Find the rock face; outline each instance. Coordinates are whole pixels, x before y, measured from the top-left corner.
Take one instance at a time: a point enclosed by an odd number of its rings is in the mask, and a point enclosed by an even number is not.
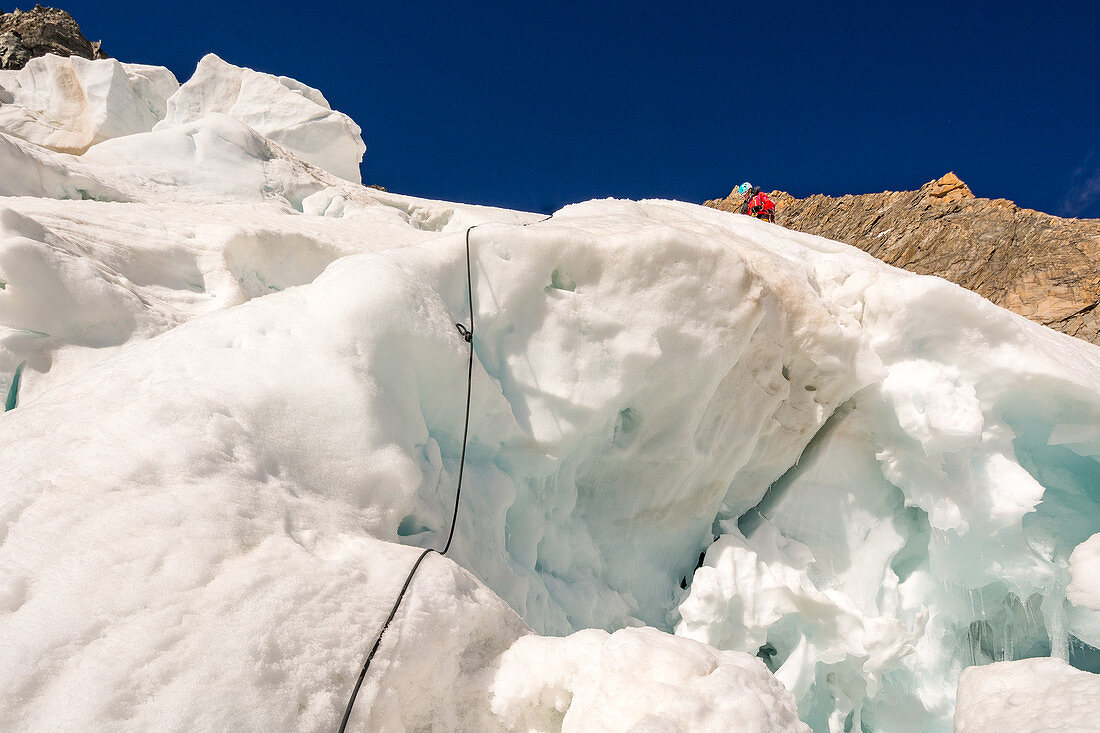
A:
[[[1096,308],[1100,300],[1100,219],[1066,219],[1019,207],[1009,200],[977,198],[953,172],[914,191],[841,196],[836,198],[817,194],[801,200],[779,190],[770,194],[776,204],[776,224],[852,244],[893,265],[922,274],[938,275],[976,292],[1003,307],[1062,332],[1100,344],[1100,315]],[[741,202],[735,192],[725,199],[706,201],[706,206],[736,212]]]
[[[48,54],[54,54],[65,57],[78,56],[89,59],[101,59],[109,57],[101,50],[101,41],[91,42],[81,32],[78,25],[69,13],[63,10],[36,5],[33,10],[25,12],[17,9],[10,13],[0,13],[0,69],[13,70],[22,69],[30,59]]]

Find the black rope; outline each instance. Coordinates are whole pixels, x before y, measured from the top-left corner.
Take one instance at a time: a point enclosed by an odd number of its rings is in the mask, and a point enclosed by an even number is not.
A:
[[[455,533],[463,477],[469,425],[472,387],[474,314],[472,288],[470,242],[470,232],[481,224],[468,227],[465,234],[466,265],[468,300],[470,316],[470,325],[468,329],[462,322],[455,325],[459,333],[470,346],[469,351],[465,416],[461,455],[452,517],[446,544],[441,551],[430,548],[424,549],[413,564],[398,595],[367,656],[352,692],[341,721],[338,733],[344,733],[352,712],[356,698],[371,663],[379,647],[383,636],[395,616],[416,572],[427,555],[434,553],[445,556],[450,549]],[[552,214],[544,219],[532,223],[540,223],[552,218]]]
[[[382,637],[395,616],[402,600],[419,566],[426,556],[436,550],[429,548],[422,551],[410,570],[400,591],[369,653],[361,670],[342,718],[339,729],[340,733],[344,733],[347,724],[351,715],[357,695],[371,663],[380,645]]]
[[[447,541],[440,554],[445,556],[448,552],[452,543],[455,532],[462,485],[469,426],[472,385],[472,370],[474,355],[473,339],[474,325],[474,312],[472,290],[471,259],[470,250],[470,233],[477,225],[467,228],[465,238],[468,302],[470,317],[470,326],[467,330],[462,323],[455,323],[458,330],[466,342],[470,344],[469,353],[465,418],[458,478],[452,516]]]
[[[454,505],[447,541],[442,551],[438,551],[433,548],[424,549],[413,564],[396,598],[388,616],[382,626],[366,658],[350,697],[340,724],[339,733],[344,733],[352,712],[356,698],[372,661],[380,646],[382,638],[395,616],[416,572],[428,554],[435,552],[441,555],[447,555],[454,537],[463,476],[468,434],[472,386],[473,344],[474,313],[473,308],[470,245],[470,231],[480,225],[473,225],[466,230],[465,237],[468,300],[470,315],[470,328],[461,323],[454,324],[465,342],[470,344],[469,353],[466,404],[462,448]]]

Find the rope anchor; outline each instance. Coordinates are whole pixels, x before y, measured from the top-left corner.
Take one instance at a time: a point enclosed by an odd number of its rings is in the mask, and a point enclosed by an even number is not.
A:
[[[472,343],[473,334],[471,330],[467,329],[464,325],[460,323],[456,323],[455,325],[457,329],[467,343]]]

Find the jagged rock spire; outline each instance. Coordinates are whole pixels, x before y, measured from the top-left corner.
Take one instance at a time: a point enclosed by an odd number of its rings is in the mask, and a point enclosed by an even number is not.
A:
[[[974,198],[974,195],[967,185],[953,172],[949,172],[939,179],[924,186],[921,190],[928,189],[927,195],[947,201],[952,201],[967,198]]]
[[[30,59],[52,53],[63,57],[76,56],[91,59],[109,58],[102,49],[100,41],[91,42],[84,36],[76,22],[68,12],[60,9],[36,5],[31,11],[15,10],[9,13],[0,12],[0,69],[22,69]]]

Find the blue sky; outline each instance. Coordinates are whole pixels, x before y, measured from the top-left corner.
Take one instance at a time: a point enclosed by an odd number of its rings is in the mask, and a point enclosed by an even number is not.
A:
[[[954,169],[979,196],[1009,198],[1024,206],[1063,215],[1100,217],[1100,61],[1097,57],[1100,2],[1025,3],[981,2],[866,3],[472,2],[299,2],[166,4],[124,1],[63,3],[89,36],[119,60],[166,65],[185,81],[201,56],[210,51],[233,63],[298,79],[317,88],[365,129],[364,180],[400,193],[542,211],[594,197],[660,197],[694,201],[723,196],[742,180],[804,196],[910,189]]]

